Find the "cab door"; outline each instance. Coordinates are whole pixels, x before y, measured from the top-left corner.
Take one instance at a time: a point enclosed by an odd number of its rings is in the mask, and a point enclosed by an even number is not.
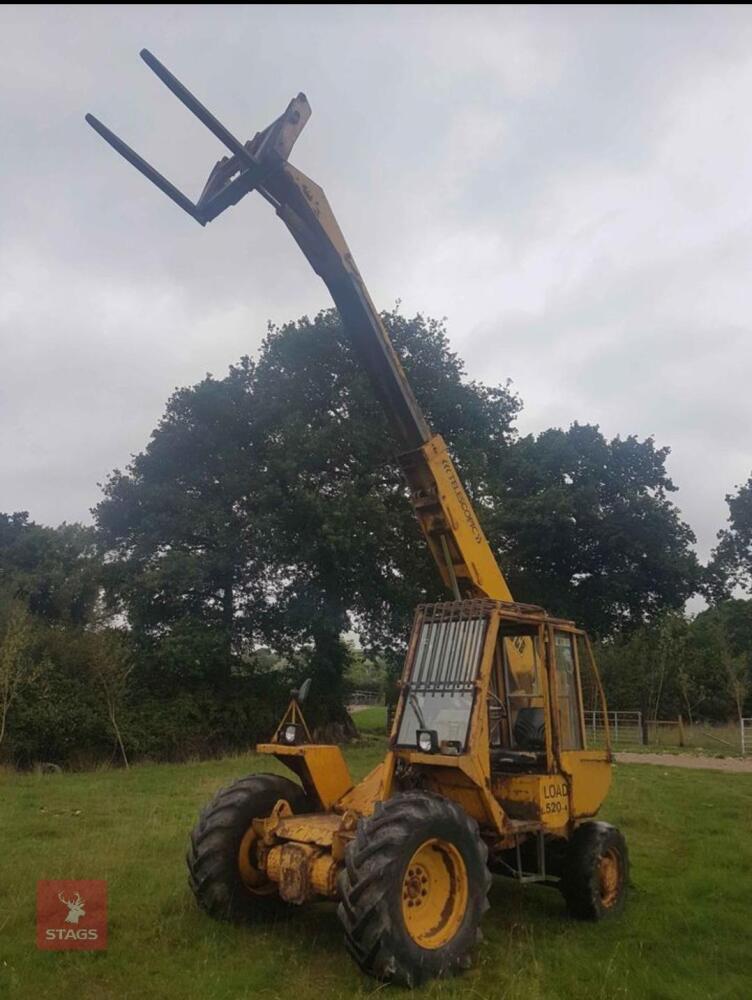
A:
[[[553,662],[555,674],[555,692],[552,706],[555,715],[559,749],[565,751],[584,749],[584,724],[580,686],[575,647],[575,635],[571,632],[554,628],[553,633]]]
[[[517,763],[527,770],[546,770],[549,762],[550,743],[543,635],[541,628],[504,624],[500,630],[496,646],[488,700],[489,738],[492,759],[499,767],[517,757]]]
[[[590,671],[596,680],[600,698],[603,694],[589,647],[584,651],[587,658],[583,665],[580,654],[585,635],[577,630],[550,628],[549,643],[550,652],[549,669],[552,674],[551,712],[554,734],[554,748],[567,781],[570,813],[575,820],[596,814],[608,791],[611,780],[611,755],[607,749],[587,748],[584,723],[582,670]]]

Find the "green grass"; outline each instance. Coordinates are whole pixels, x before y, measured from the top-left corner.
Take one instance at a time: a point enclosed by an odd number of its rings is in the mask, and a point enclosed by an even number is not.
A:
[[[371,706],[353,713],[352,718],[360,732],[366,734],[371,734],[375,733],[384,736],[386,726],[387,710],[385,706]]]
[[[0,997],[141,1000],[179,998],[221,1000],[334,1000],[372,996],[380,986],[360,974],[345,953],[332,903],[293,909],[288,919],[267,926],[237,927],[215,923],[196,910],[186,885],[183,857],[186,837],[198,809],[218,786],[251,770],[282,770],[273,760],[251,756],[195,764],[138,766],[130,770],[42,776],[3,775],[0,849]],[[623,828],[631,848],[634,884],[625,913],[618,921],[593,926],[568,920],[557,891],[496,880],[474,968],[458,979],[430,984],[419,996],[476,1000],[557,1000],[746,998],[750,996],[750,888],[752,880],[752,776],[620,765],[603,815]],[[38,878],[104,878],[109,881],[110,945],[106,953],[37,953],[34,942],[35,883]],[[379,757],[383,748],[372,736],[368,745],[347,751],[353,774],[363,775]],[[404,990],[388,989],[389,997],[408,997]]]

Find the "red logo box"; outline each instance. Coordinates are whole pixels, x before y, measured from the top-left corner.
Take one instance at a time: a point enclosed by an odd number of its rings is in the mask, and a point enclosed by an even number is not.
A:
[[[44,950],[103,950],[107,948],[107,882],[103,880],[40,880],[37,884],[37,948]]]

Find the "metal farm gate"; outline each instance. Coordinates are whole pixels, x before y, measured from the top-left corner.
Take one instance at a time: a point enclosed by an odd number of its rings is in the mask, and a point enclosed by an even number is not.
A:
[[[585,716],[586,732],[588,745],[596,747],[604,745],[605,741],[606,718],[608,723],[611,745],[615,747],[622,746],[644,745],[644,734],[642,713],[638,711],[631,712],[611,711],[605,713],[597,711],[586,711]]]

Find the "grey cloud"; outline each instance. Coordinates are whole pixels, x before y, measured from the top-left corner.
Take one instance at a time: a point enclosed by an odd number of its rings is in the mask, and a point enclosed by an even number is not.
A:
[[[706,555],[725,516],[724,494],[749,475],[752,366],[749,347],[752,234],[748,189],[752,156],[752,15],[747,7],[155,6],[4,7],[0,19],[7,45],[0,71],[3,189],[0,211],[0,330],[3,356],[0,405],[0,509],[28,508],[38,520],[86,519],[100,480],[144,446],[172,388],[217,372],[259,345],[268,318],[278,323],[329,304],[326,293],[267,206],[253,197],[203,231],[150,187],[83,124],[83,113],[93,111],[193,197],[222,150],[139,61],[138,49],[149,46],[238,134],[246,138],[278,114],[297,90],[305,89],[315,110],[293,160],[326,188],[376,302],[448,317],[450,335],[472,376],[495,382],[511,377],[526,402],[520,428],[534,431],[575,420],[599,422],[607,434],[650,434],[671,447],[670,470],[680,490],[676,497]]]

